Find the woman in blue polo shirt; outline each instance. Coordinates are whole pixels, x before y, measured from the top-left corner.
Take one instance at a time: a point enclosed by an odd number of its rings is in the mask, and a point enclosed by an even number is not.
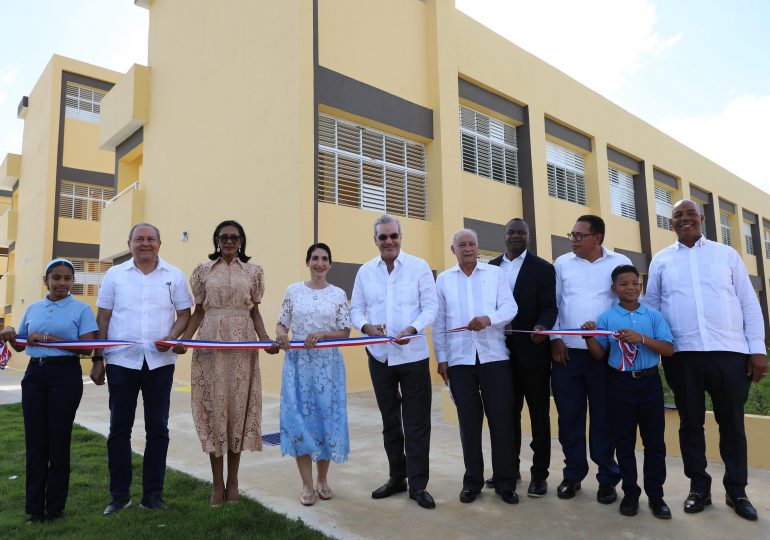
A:
[[[30,360],[22,381],[22,405],[25,429],[26,449],[26,510],[29,523],[61,518],[67,497],[69,485],[71,433],[76,411],[83,393],[82,374],[78,354],[91,354],[86,350],[74,350],[36,346],[40,343],[79,339],[94,339],[97,325],[90,306],[69,296],[74,282],[74,266],[67,259],[54,259],[47,265],[43,280],[49,291],[46,297],[28,307],[19,327],[18,335],[27,337],[27,347],[16,343],[17,331],[12,327],[5,327],[0,334],[0,338],[19,352],[26,350]]]

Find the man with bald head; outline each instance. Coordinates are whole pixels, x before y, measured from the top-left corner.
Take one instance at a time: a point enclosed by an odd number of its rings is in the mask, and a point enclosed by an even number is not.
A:
[[[650,265],[645,303],[661,312],[670,325],[674,339],[675,355],[662,361],[666,378],[673,391],[680,418],[679,440],[685,472],[690,481],[690,492],[684,503],[684,512],[698,513],[711,503],[711,477],[706,471],[704,424],[705,415],[704,390],[710,394],[720,434],[720,453],[725,465],[724,484],[727,504],[744,519],[757,520],[757,512],[746,496],[747,474],[747,445],[744,424],[744,408],[751,382],[759,382],[768,370],[764,337],[764,318],[741,256],[732,247],[703,238],[700,228],[704,218],[694,201],[683,200],[674,204],[671,220],[677,241],[654,256]]]
[[[497,267],[478,261],[479,250],[476,232],[462,228],[454,236],[451,250],[459,263],[437,277],[438,313],[433,326],[434,349],[439,365],[439,373],[450,387],[457,409],[465,467],[462,489],[459,498],[462,503],[471,503],[479,495],[484,485],[484,467],[482,449],[482,426],[484,415],[488,419],[492,449],[492,465],[496,491],[507,504],[518,503],[514,462],[514,439],[512,429],[514,404],[511,368],[503,329],[516,316],[517,308],[506,274]],[[466,326],[469,331],[445,333],[449,330]]]

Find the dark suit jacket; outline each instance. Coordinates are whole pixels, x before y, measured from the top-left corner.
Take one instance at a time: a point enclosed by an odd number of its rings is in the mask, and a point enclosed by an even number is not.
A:
[[[541,325],[550,330],[554,326],[557,316],[557,309],[555,289],[555,270],[552,264],[528,251],[513,289],[513,295],[518,307],[518,313],[511,323],[513,329],[532,330],[534,326]],[[516,358],[523,367],[534,368],[545,364],[550,366],[550,339],[540,344],[533,343],[530,334],[521,334],[515,333],[506,337],[506,342],[512,358]],[[488,263],[493,265],[500,266],[503,254]]]

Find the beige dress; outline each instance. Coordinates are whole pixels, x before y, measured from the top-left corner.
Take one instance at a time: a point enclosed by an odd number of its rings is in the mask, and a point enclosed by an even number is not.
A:
[[[262,450],[261,427],[261,383],[257,351],[195,349],[192,358],[192,415],[203,451],[220,456],[228,452]],[[264,278],[261,266],[241,262],[236,258],[229,265],[221,259],[199,264],[194,270],[190,279],[191,287],[196,304],[203,304],[205,315],[197,335],[198,340],[237,341],[254,341],[258,339],[250,313],[254,305],[260,303],[264,290]]]

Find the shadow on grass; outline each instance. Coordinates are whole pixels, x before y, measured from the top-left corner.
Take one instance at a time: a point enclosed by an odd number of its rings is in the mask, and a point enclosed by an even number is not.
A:
[[[328,537],[304,524],[269,510],[257,502],[244,498],[237,504],[226,504],[218,508],[209,508],[211,485],[172,469],[167,470],[165,485],[165,498],[170,507],[168,511],[149,511],[137,507],[141,497],[141,456],[134,455],[133,507],[109,517],[104,517],[100,514],[108,502],[108,479],[105,438],[77,425],[73,428],[70,489],[64,518],[52,523],[26,525],[24,509],[25,491],[25,448],[21,404],[0,406],[0,447],[2,451],[0,462],[0,538],[66,538],[111,540],[124,538],[139,539],[211,538],[222,539],[264,538],[269,539],[322,539]]]

